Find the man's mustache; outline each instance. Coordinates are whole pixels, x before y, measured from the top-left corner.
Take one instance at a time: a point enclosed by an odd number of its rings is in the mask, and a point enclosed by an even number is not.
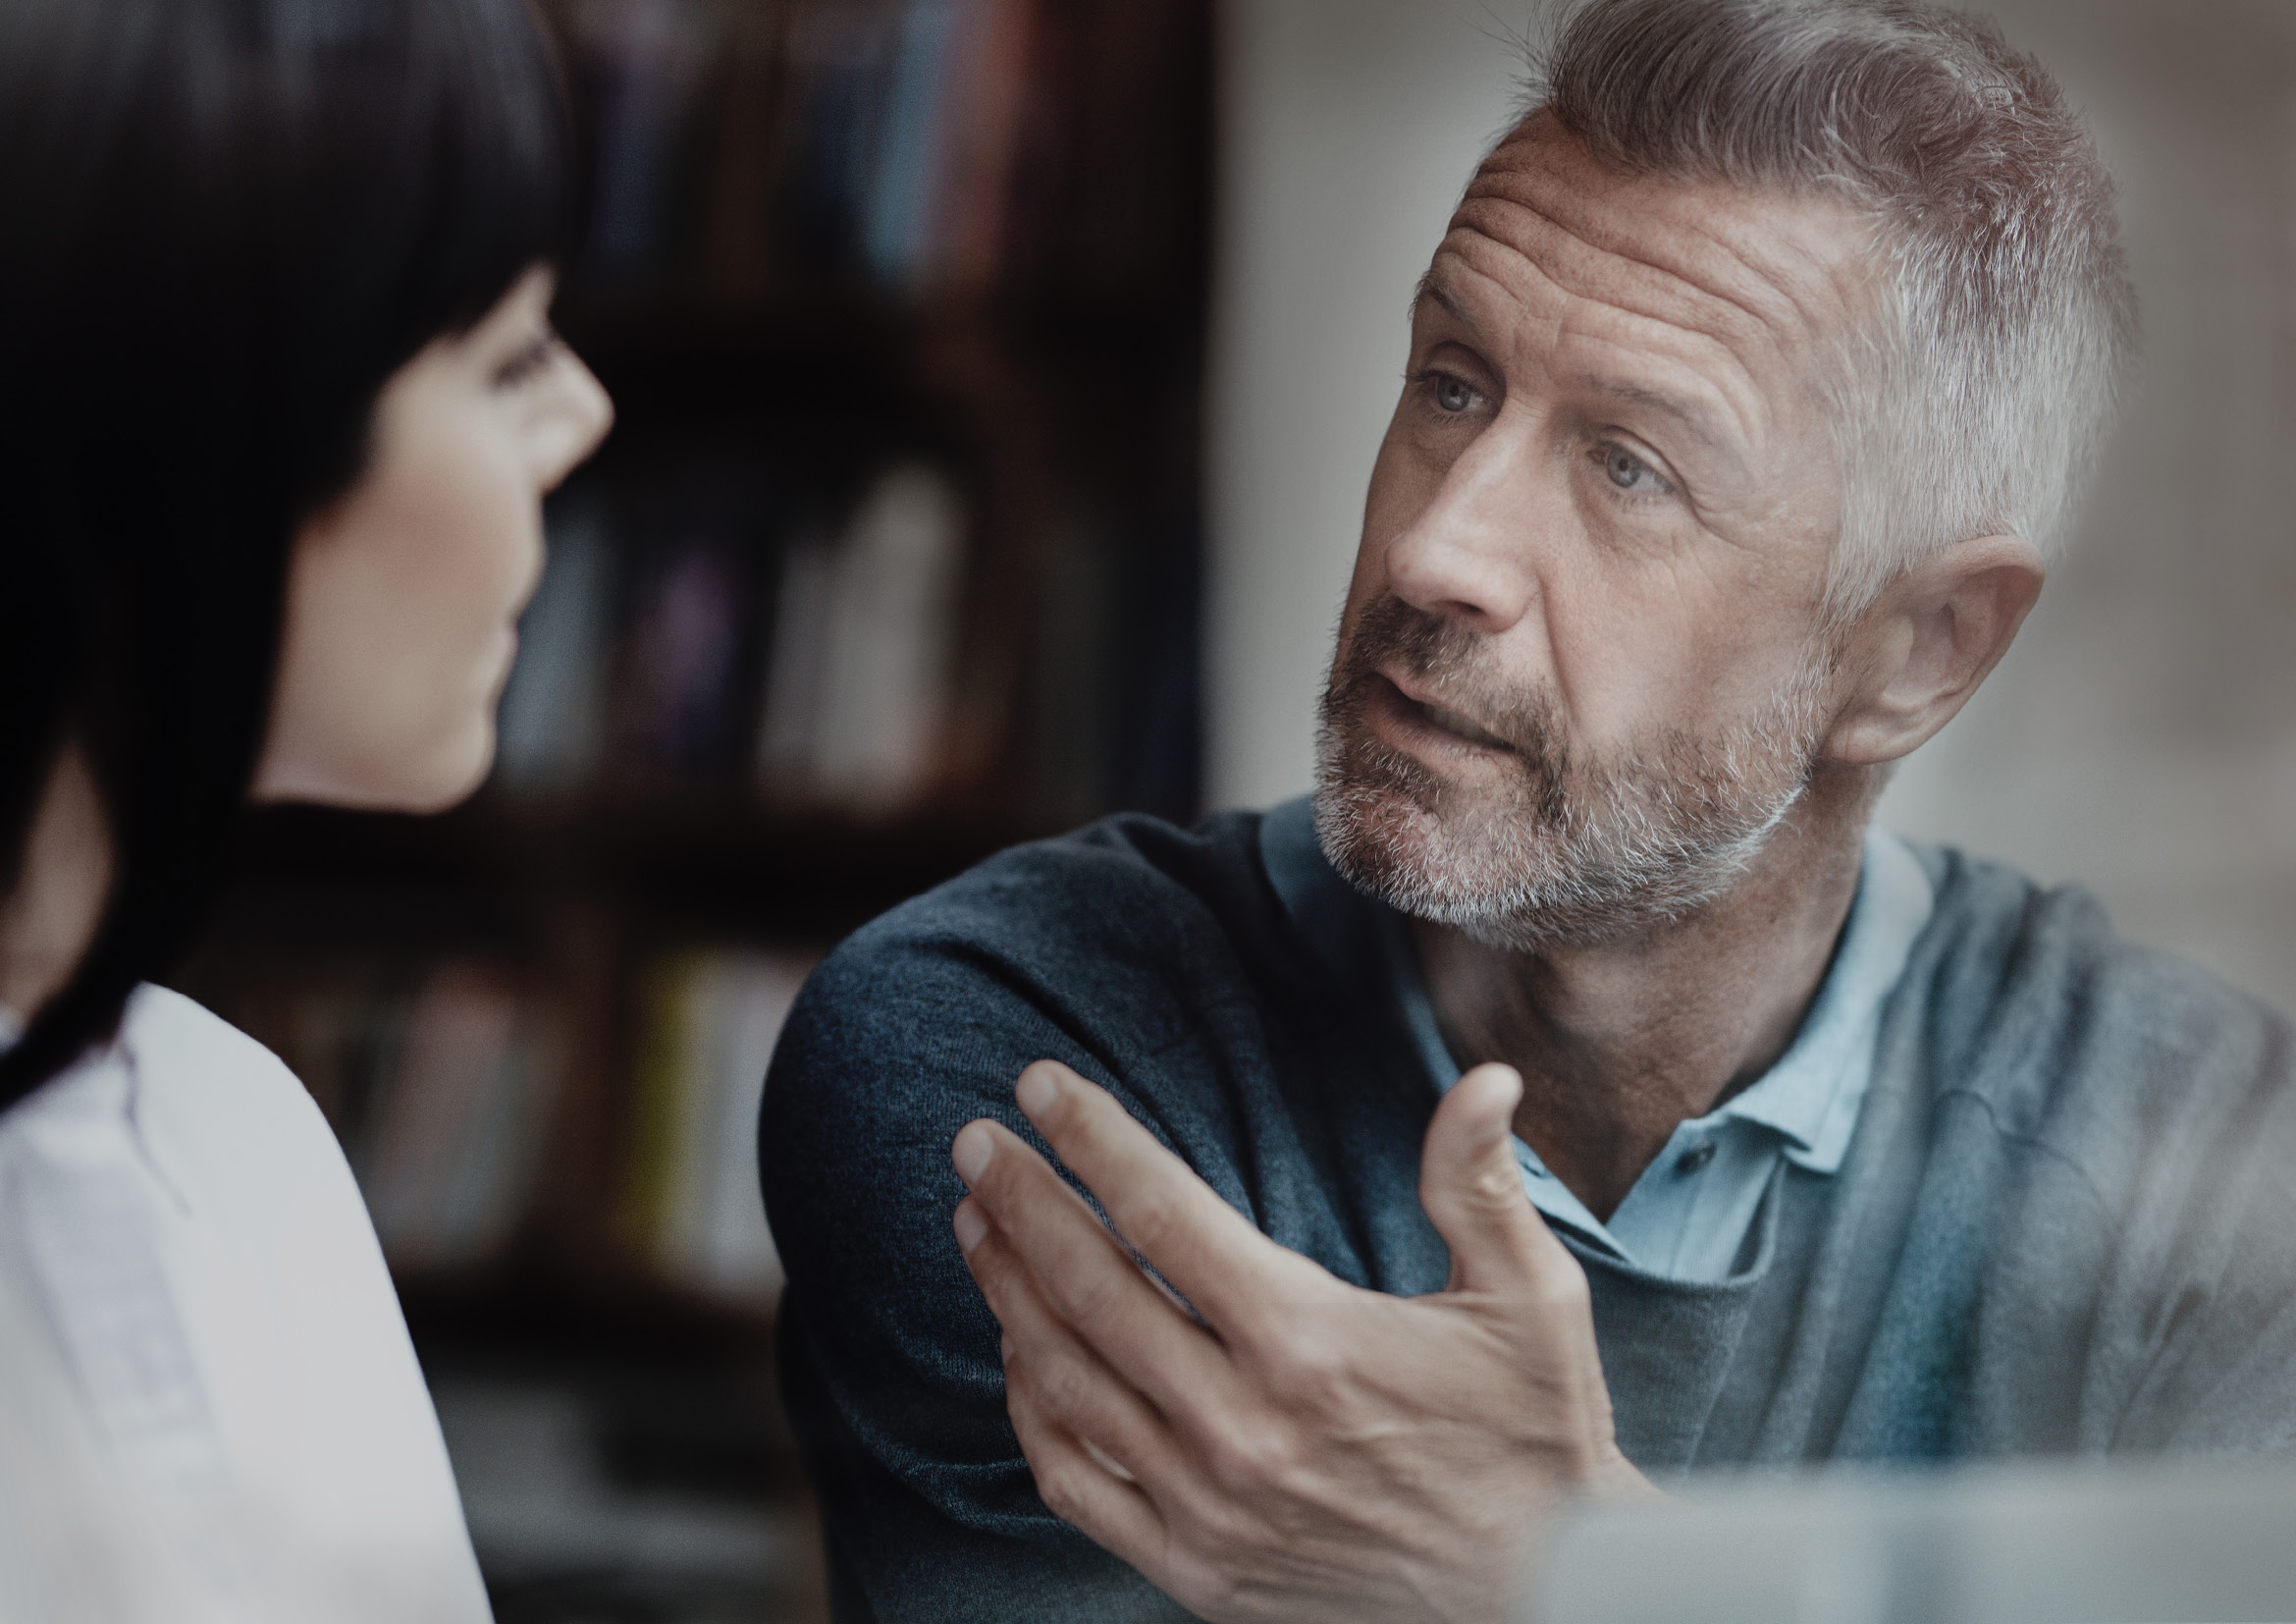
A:
[[[1333,688],[1334,710],[1359,711],[1372,682],[1382,679],[1382,669],[1397,666],[1439,690],[1444,708],[1458,712],[1510,745],[1539,767],[1558,776],[1566,765],[1552,697],[1542,686],[1509,682],[1490,676],[1485,638],[1453,621],[1424,611],[1389,595],[1368,605],[1358,621]]]

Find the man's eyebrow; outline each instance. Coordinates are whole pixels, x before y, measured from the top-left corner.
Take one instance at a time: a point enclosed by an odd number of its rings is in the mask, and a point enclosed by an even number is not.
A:
[[[1577,379],[1579,386],[1591,392],[1606,395],[1672,418],[1713,452],[1743,468],[1742,452],[1717,429],[1707,411],[1691,400],[1636,381],[1598,374],[1584,374]]]
[[[1464,326],[1479,332],[1479,325],[1468,311],[1460,298],[1439,276],[1434,267],[1422,275],[1415,287],[1411,309],[1415,317],[1423,303],[1431,301]]]

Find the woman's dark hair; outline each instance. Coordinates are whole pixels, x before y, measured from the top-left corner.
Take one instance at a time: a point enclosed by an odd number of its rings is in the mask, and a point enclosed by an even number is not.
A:
[[[569,229],[569,163],[562,98],[547,46],[521,0],[9,0],[0,7],[0,895],[14,891],[36,803],[68,740],[85,751],[111,825],[113,885],[89,950],[0,1063],[0,1110],[12,1105],[115,1028],[133,987],[169,966],[218,889],[268,724],[292,543],[302,519],[347,489],[363,467],[374,400],[390,375],[434,338],[474,325],[532,264],[560,259]]]

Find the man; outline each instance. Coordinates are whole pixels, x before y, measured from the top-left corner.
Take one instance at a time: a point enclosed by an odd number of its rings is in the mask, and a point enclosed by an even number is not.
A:
[[[2091,899],[1867,830],[1889,768],[1949,721],[2003,653],[2032,603],[2105,422],[2134,326],[2105,175],[2051,81],[1981,24],[1883,0],[1594,0],[1564,28],[1537,106],[1478,169],[1416,299],[1407,385],[1377,461],[1328,690],[1315,800],[1179,830],[1134,818],[1005,855],[866,929],[824,964],[782,1039],[761,1133],[768,1201],[789,1266],[782,1379],[821,1495],[843,1618],[1498,1618],[1564,1496],[1639,1493],[1693,1466],[2284,1445],[2296,1433],[2296,1100],[2283,1022],[2189,966],[2115,943]]]

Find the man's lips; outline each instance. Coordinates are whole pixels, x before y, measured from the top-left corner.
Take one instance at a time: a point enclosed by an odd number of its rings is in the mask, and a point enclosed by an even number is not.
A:
[[[1495,750],[1513,750],[1511,744],[1465,715],[1414,694],[1401,682],[1389,676],[1384,678],[1394,691],[1398,709],[1412,720],[1476,747]]]
[[[1419,708],[1433,725],[1467,741],[1486,747],[1503,749],[1508,747],[1504,741],[1462,715],[1433,705],[1421,704]]]

